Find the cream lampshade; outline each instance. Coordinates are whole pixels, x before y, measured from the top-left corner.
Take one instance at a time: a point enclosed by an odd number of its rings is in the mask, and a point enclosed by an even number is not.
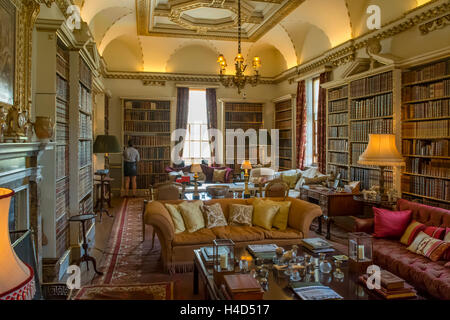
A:
[[[200,197],[198,191],[198,183],[197,185],[198,173],[203,171],[200,164],[192,164],[191,167],[190,172],[193,173],[194,173],[194,190],[193,199],[196,200],[200,199]]]
[[[251,162],[249,160],[245,160],[242,164],[240,168],[245,170],[244,178],[245,180],[245,187],[244,194],[244,198],[250,198],[250,193],[248,187],[248,180],[249,176],[248,174],[248,170],[251,170],[252,168]]]
[[[10,242],[8,218],[11,198],[14,194],[13,190],[2,188],[0,188],[0,300],[31,300],[34,296],[35,292],[34,273],[33,269],[29,266],[25,264],[18,258],[13,249]]]
[[[395,135],[391,134],[369,134],[369,143],[363,154],[359,157],[358,164],[380,166],[380,194],[383,201],[386,198],[384,184],[384,170],[386,166],[392,166],[396,167],[401,166],[405,166],[404,160],[397,149],[395,141]]]
[[[200,164],[192,164],[191,167],[190,172],[192,173],[196,173],[196,174],[203,171],[202,170],[202,169]]]

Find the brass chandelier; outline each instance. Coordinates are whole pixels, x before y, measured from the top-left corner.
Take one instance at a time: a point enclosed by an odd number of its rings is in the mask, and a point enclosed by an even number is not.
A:
[[[223,86],[228,88],[234,86],[238,89],[239,95],[245,86],[249,82],[252,86],[256,86],[259,82],[260,78],[259,73],[259,69],[261,66],[261,61],[260,57],[256,56],[253,58],[253,62],[254,76],[248,76],[244,74],[247,66],[244,62],[244,58],[241,52],[241,29],[242,25],[241,16],[241,0],[238,0],[238,53],[235,59],[235,75],[230,76],[225,75],[227,65],[225,57],[221,53],[219,56],[217,61],[220,66],[220,80]]]

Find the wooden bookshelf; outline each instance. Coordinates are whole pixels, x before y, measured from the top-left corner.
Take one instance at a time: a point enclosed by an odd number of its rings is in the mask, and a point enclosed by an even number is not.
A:
[[[279,171],[283,171],[292,169],[295,167],[294,154],[294,141],[293,136],[295,125],[294,111],[293,104],[293,100],[291,96],[287,96],[282,98],[275,100],[275,123],[274,128],[279,130]]]
[[[450,128],[450,57],[430,63],[414,66],[404,71],[402,75],[402,136],[402,152],[406,162],[406,166],[402,174],[402,196],[407,199],[431,205],[450,209]]]
[[[226,102],[224,111],[225,117],[225,130],[230,129],[236,130],[237,129],[241,129],[245,132],[249,129],[254,129],[258,135],[259,133],[259,129],[263,129],[264,122],[263,121],[263,103],[230,102]],[[256,159],[250,159],[249,148],[249,142],[246,138],[245,147],[245,158],[238,158],[237,149],[237,140],[234,144],[234,164],[228,164],[226,165],[233,169],[235,174],[240,174],[241,170],[241,165],[244,160],[248,160],[258,162],[258,151]],[[226,145],[226,140],[225,142],[225,147],[227,151],[231,146]]]
[[[168,177],[165,171],[165,167],[170,166],[171,161],[170,156],[170,150],[171,143],[170,139],[171,131],[171,125],[170,121],[171,115],[170,109],[171,101],[167,100],[135,99],[122,99],[123,111],[123,143],[124,147],[130,139],[134,142],[136,148],[139,152],[141,160],[138,164],[137,188],[141,192],[148,189],[151,185],[160,182],[168,181]]]
[[[348,84],[332,88],[327,91],[327,174],[338,174],[340,173],[343,180],[348,182],[349,175],[348,135],[349,118]]]

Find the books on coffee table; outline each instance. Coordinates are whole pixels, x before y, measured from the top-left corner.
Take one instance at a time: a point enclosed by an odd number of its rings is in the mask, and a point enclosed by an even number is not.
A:
[[[291,286],[294,292],[303,300],[341,300],[344,298],[329,287],[325,286],[318,282],[308,283],[303,283],[299,282],[297,283],[292,283]]]
[[[307,238],[302,240],[302,243],[303,247],[313,252],[314,253],[324,253],[333,252],[334,250],[329,242],[321,238]]]
[[[249,252],[254,258],[263,260],[263,262],[272,260],[276,253],[276,249],[279,247],[275,244],[264,244],[262,245],[249,245],[248,244],[247,249]]]
[[[418,295],[415,290],[412,286],[408,284],[402,279],[386,270],[381,270],[381,277],[380,281],[381,287],[372,289],[372,290],[383,298],[388,300],[397,299],[403,299],[414,298]],[[364,286],[367,287],[368,274],[364,274],[358,278]]]
[[[252,275],[248,274],[234,274],[230,275],[224,275],[224,281],[226,289],[232,300],[262,300],[264,292],[259,283]]]

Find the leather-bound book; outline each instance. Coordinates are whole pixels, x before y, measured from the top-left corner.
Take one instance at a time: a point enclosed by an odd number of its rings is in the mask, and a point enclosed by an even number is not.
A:
[[[397,276],[386,270],[381,270],[381,285],[385,288],[389,290],[403,288],[405,283],[405,281],[401,278]]]
[[[231,275],[225,275],[224,280],[226,288],[232,300],[262,300],[264,292],[261,287],[258,281],[249,274],[233,274]]]

